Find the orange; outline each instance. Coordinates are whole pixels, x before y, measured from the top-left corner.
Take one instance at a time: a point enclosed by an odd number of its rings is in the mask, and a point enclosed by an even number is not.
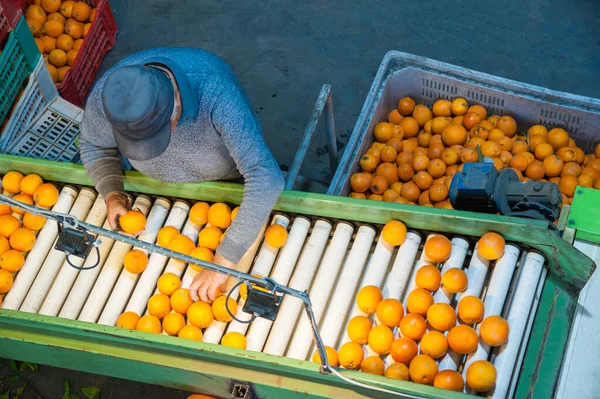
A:
[[[366,286],[360,289],[357,295],[356,302],[359,309],[363,312],[369,314],[375,313],[378,305],[383,299],[382,294],[379,288],[375,286],[371,285],[370,286]]]
[[[72,49],[67,52],[67,60],[68,66],[73,67],[75,64],[78,53],[78,50],[74,49]]]
[[[458,293],[464,291],[468,284],[468,279],[466,273],[462,269],[456,268],[451,268],[445,272],[442,276],[442,285],[448,292],[453,293]]]
[[[429,190],[429,196],[431,201],[434,202],[438,202],[443,201],[447,198],[448,194],[448,189],[446,185],[436,183],[431,186]]]
[[[581,170],[582,170],[581,166],[575,162],[568,162],[563,165],[563,170],[561,173],[561,177],[568,176],[572,176],[577,177],[581,174]]]
[[[246,348],[246,337],[238,332],[228,332],[222,337],[221,341],[221,345],[224,346],[233,348],[244,349]]]
[[[212,324],[214,318],[211,305],[201,301],[197,301],[190,305],[187,310],[187,316],[189,323],[199,328],[206,328]]]
[[[381,235],[382,239],[389,244],[394,246],[398,246],[404,243],[406,236],[407,230],[405,224],[397,220],[392,220],[387,223],[382,230]]]
[[[467,354],[472,352],[476,350],[478,344],[479,338],[476,333],[474,329],[469,326],[465,325],[458,325],[450,330],[447,337],[449,345],[456,353],[461,354]]]
[[[439,331],[447,331],[453,328],[456,324],[456,314],[454,309],[450,305],[443,303],[435,303],[428,309],[427,314],[427,320],[431,326],[435,329]]]
[[[75,1],[63,1],[60,7],[60,11],[62,15],[66,18],[71,18],[72,16],[72,10],[75,4]]]
[[[464,386],[464,381],[462,375],[456,371],[452,370],[442,370],[435,376],[433,384],[434,387],[440,388],[457,392],[463,392]]]
[[[2,188],[8,192],[12,194],[19,194],[21,191],[20,184],[24,176],[19,172],[13,171],[9,171],[11,172],[6,173],[2,180]]]
[[[429,190],[426,190],[421,193],[418,200],[419,205],[431,205],[431,201],[429,197]]]
[[[500,316],[494,315],[485,318],[480,325],[480,334],[482,341],[491,346],[499,346],[503,344],[508,340],[509,328],[508,322]]]
[[[435,266],[431,265],[426,265],[420,268],[419,268],[416,274],[415,280],[417,287],[427,290],[432,292],[438,290],[441,280],[441,273]]]
[[[444,145],[441,143],[433,143],[428,149],[427,156],[431,159],[436,159],[441,158],[443,153],[445,149]]]
[[[439,159],[432,159],[429,163],[427,167],[428,172],[434,179],[439,178],[445,175],[446,171],[446,165],[443,160]]]
[[[367,153],[361,157],[360,162],[361,169],[365,172],[374,172],[379,164],[380,162],[379,155],[377,156],[371,153]]]
[[[442,134],[443,130],[450,124],[452,120],[450,117],[446,117],[438,116],[432,120],[431,129],[432,133],[436,135],[438,135]]]
[[[400,195],[406,199],[408,201],[413,202],[417,201],[421,193],[420,189],[418,187],[414,182],[411,181],[404,184],[403,184]]]
[[[481,122],[481,118],[480,117],[477,113],[468,111],[467,114],[462,117],[462,126],[467,130],[469,130]]]
[[[534,155],[538,160],[542,161],[547,157],[553,154],[553,149],[551,144],[547,143],[543,143],[536,146]]]
[[[358,369],[363,361],[364,355],[363,348],[358,344],[354,342],[347,342],[340,347],[338,354],[339,364],[343,367],[347,369]]]
[[[214,254],[210,249],[203,247],[198,247],[190,251],[189,256],[208,262],[213,262],[214,258]],[[189,264],[193,269],[199,272],[203,270],[203,267],[199,265]]]
[[[182,328],[186,325],[184,317],[178,313],[168,313],[164,318],[162,324],[163,329],[167,334],[172,336],[177,335]]]
[[[542,135],[546,136],[548,132],[548,129],[542,125],[534,125],[529,128],[527,134],[528,132],[528,136],[531,136],[539,134]]]
[[[47,20],[50,21],[55,21],[61,23],[61,25],[64,25],[66,23],[66,19],[62,14],[58,12],[54,12],[54,13],[49,14]]]
[[[24,194],[18,194],[11,198],[12,199],[27,205],[33,205],[34,203],[33,199],[30,195]],[[24,209],[16,207],[11,207],[12,212],[13,212],[20,215],[24,215],[26,211]]]
[[[488,140],[488,137],[490,133],[490,130],[481,123],[480,123],[476,125],[469,131],[469,137],[472,138],[478,137],[483,139],[484,140]],[[489,141],[497,141],[495,140],[489,139],[491,140]],[[504,135],[503,132],[502,135]]]
[[[386,368],[384,376],[388,378],[406,381],[409,381],[409,375],[408,368],[405,364],[401,363],[393,363]]]
[[[393,184],[392,184],[390,188],[396,192],[396,193],[400,194],[403,183],[401,182],[397,182]]]
[[[35,41],[39,51],[40,51],[40,53],[44,54],[45,50],[44,43],[41,38],[34,38],[34,42]]]
[[[137,321],[135,330],[146,332],[160,334],[162,330],[161,324],[160,320],[156,317],[150,314],[149,314],[142,317]]]
[[[215,203],[209,207],[208,214],[208,222],[213,226],[223,229],[227,228],[231,223],[231,208],[227,204],[221,203]]]
[[[329,346],[325,346],[325,350],[327,357],[328,364],[334,367],[338,367],[339,365],[339,360],[337,351],[333,348]],[[322,361],[318,350],[316,350],[313,355],[311,359],[311,361],[315,363],[322,364]]]
[[[170,250],[186,255],[188,255],[195,249],[195,245],[193,241],[187,236],[183,234],[179,234],[170,242],[167,248]]]
[[[132,330],[136,329],[137,322],[139,321],[140,317],[137,313],[129,311],[121,314],[118,318],[116,322],[116,327],[119,327],[128,329]]]
[[[64,25],[60,22],[53,20],[48,20],[44,25],[44,32],[49,36],[53,38],[56,38],[63,34],[64,30]]]
[[[424,319],[420,314],[416,313],[409,313],[401,319],[399,327],[400,331],[403,337],[409,338],[413,340],[418,340],[422,337],[426,330],[427,325]]]
[[[17,250],[9,250],[4,252],[0,257],[0,268],[9,272],[14,273],[19,271],[23,267],[25,260],[25,258],[23,254]],[[1,237],[0,240],[7,240],[3,237]]]
[[[418,383],[428,385],[432,385],[435,377],[438,372],[438,367],[436,362],[430,357],[426,355],[417,355],[411,362],[409,368],[409,374],[412,381]]]
[[[399,194],[395,191],[391,189],[389,189],[385,191],[383,195],[383,201],[386,202],[392,202],[399,197]]]
[[[197,202],[191,209],[189,215],[190,218],[195,224],[202,225],[206,224],[208,221],[208,217],[209,205],[205,202]]]
[[[578,185],[584,187],[593,187],[594,185],[594,178],[591,176],[583,174],[578,177]]]
[[[8,239],[3,236],[0,235],[0,256],[1,256],[8,251],[12,249],[11,248]]]
[[[32,5],[27,8],[25,15],[26,20],[33,20],[37,21],[42,24],[43,24],[47,21],[46,13],[43,8],[38,5]]]
[[[63,67],[57,68],[57,79],[60,83],[61,82],[64,80],[67,73],[67,72],[71,70],[71,67],[69,66],[65,66]]]
[[[55,12],[59,10],[61,5],[61,0],[41,0],[40,5],[41,3],[41,6],[44,10],[45,11],[49,13]]]
[[[380,357],[376,356],[371,356],[364,359],[361,364],[360,371],[371,374],[383,376],[384,375],[385,365],[383,361]]]
[[[22,252],[27,252],[31,250],[34,246],[36,241],[36,237],[34,233],[30,230],[26,228],[19,228],[11,234],[9,239],[11,247],[15,250]]]
[[[515,155],[528,151],[528,145],[526,142],[522,141],[517,141],[513,144],[513,148],[511,151],[512,154]]]
[[[41,184],[34,192],[33,198],[37,206],[44,208],[49,208],[55,205],[58,199],[59,193],[57,188],[53,185],[49,183]]]
[[[438,359],[445,355],[448,349],[448,342],[444,334],[438,331],[430,331],[425,333],[420,342],[420,350],[421,354],[427,355],[434,359]]]
[[[157,287],[160,293],[169,296],[180,287],[181,281],[177,275],[173,273],[166,273],[161,275],[157,282]]]
[[[466,114],[469,107],[467,100],[459,97],[454,99],[451,104],[451,111],[453,115],[458,116],[462,116]]]
[[[66,23],[65,24],[65,33],[72,37],[75,41],[83,36],[84,26],[83,24],[73,19],[68,19]]]
[[[190,306],[194,303],[189,294],[189,289],[184,288],[180,288],[175,290],[171,296],[170,301],[170,305],[173,311],[182,314],[186,314]]]
[[[387,146],[391,146],[393,148],[398,152],[401,152],[403,148],[403,144],[401,139],[398,137],[393,137],[385,143]]]
[[[374,138],[380,142],[384,143],[391,139],[393,135],[395,130],[396,130],[394,124],[386,122],[380,122],[375,126],[374,131]]]
[[[549,131],[546,136],[547,142],[551,144],[554,150],[556,151],[563,147],[567,147],[569,144],[569,135],[564,129],[560,128],[554,128]]]
[[[418,123],[419,127],[424,127],[424,126],[428,121],[432,119],[432,112],[427,106],[421,105],[416,105],[414,109],[412,114],[412,118]],[[406,136],[409,137],[413,137],[411,136]]]
[[[149,298],[147,306],[148,310],[148,313],[160,319],[164,318],[168,314],[171,312],[170,300],[168,296],[164,294],[156,294]]]
[[[564,165],[563,161],[556,155],[552,155],[543,160],[543,164],[544,170],[545,168],[546,177],[555,177],[560,176]]]
[[[372,194],[371,194],[366,198],[369,200],[378,201],[382,201],[383,199],[382,195]]]
[[[270,245],[275,248],[280,248],[284,246],[287,240],[288,233],[285,227],[279,224],[272,224],[266,229],[265,234],[265,241]]]
[[[395,340],[392,344],[390,348],[390,354],[395,361],[407,365],[409,365],[412,360],[418,353],[418,347],[415,341],[409,338],[402,337]]]
[[[356,173],[351,176],[350,183],[353,191],[359,193],[363,193],[369,189],[371,184],[372,176],[368,173],[360,172],[362,173]]]
[[[32,196],[34,195],[35,191],[39,186],[43,184],[43,182],[40,176],[36,174],[29,174],[21,179],[19,185],[21,193],[26,194]]]
[[[67,54],[65,51],[59,49],[55,49],[50,52],[48,60],[50,64],[56,67],[62,67],[66,65],[68,61]]]
[[[165,226],[159,230],[157,238],[157,245],[164,247],[167,247],[174,238],[179,235],[179,230],[173,226]]]
[[[62,34],[56,38],[56,46],[57,48],[66,52],[70,51],[73,47],[74,43],[73,39],[68,35],[64,34]]]
[[[388,122],[398,125],[401,120],[403,117],[396,108],[388,114]]]
[[[478,243],[478,254],[485,259],[490,260],[496,260],[500,258],[504,253],[505,246],[505,242],[504,238],[500,235],[494,232],[488,232],[483,235],[480,239]]]
[[[425,131],[420,133],[417,137],[418,145],[421,147],[429,147],[431,138],[432,136],[430,132]],[[427,122],[426,127],[429,126],[430,129],[431,127],[431,121]]]
[[[212,308],[213,314],[215,319],[222,322],[229,322],[233,319],[227,310],[228,309],[235,316],[237,312],[237,304],[235,300],[230,297],[226,307],[226,295],[219,296],[213,303]]]
[[[556,154],[564,163],[573,162],[577,160],[577,155],[574,149],[572,148],[567,147],[563,147],[558,150]]]
[[[80,38],[74,41],[73,48],[79,50],[82,46],[84,42],[84,40]]]
[[[446,261],[449,257],[452,249],[452,245],[450,240],[446,237],[437,233],[436,235],[426,241],[423,249],[428,260],[435,263],[442,262]]]
[[[383,324],[391,328],[398,326],[404,314],[404,310],[402,304],[397,300],[392,298],[388,298],[383,300],[378,304],[376,312],[378,320]]]
[[[146,253],[140,250],[135,249],[130,251],[125,255],[124,260],[124,268],[128,271],[133,274],[138,274],[143,272],[146,268],[148,264],[148,257]]]
[[[0,217],[0,235],[8,239],[14,231],[20,228],[20,223],[18,219],[11,215],[4,215]]]
[[[499,157],[501,153],[502,150],[499,144],[496,142],[490,141],[486,141],[488,142],[484,142],[481,146],[481,151],[483,156],[492,157]]]
[[[0,294],[4,294],[8,292],[12,287],[14,279],[13,278],[12,273],[4,269],[0,269]]]
[[[202,247],[208,248],[215,251],[218,247],[220,242],[220,238],[222,234],[220,229],[216,227],[212,226],[208,226],[201,230],[199,234],[198,245]]]
[[[384,162],[393,162],[395,161],[397,156],[397,152],[394,147],[387,145],[381,150],[380,154],[381,160]]]
[[[415,154],[413,158],[412,166],[414,170],[418,172],[421,171],[425,171],[429,162],[429,158],[426,155],[422,154]]]
[[[506,115],[501,117],[496,121],[495,128],[502,130],[506,135],[508,137],[512,137],[516,134],[517,130],[517,126],[516,122],[513,117],[507,116]]]
[[[73,18],[80,22],[85,22],[89,20],[92,11],[90,6],[84,2],[83,1],[79,1],[73,6],[72,11],[72,18]]]
[[[433,297],[430,292],[424,289],[418,288],[410,292],[407,298],[407,311],[411,313],[416,313],[422,315],[426,315],[429,308],[434,302]]]
[[[497,141],[497,142],[500,147],[502,151],[506,151],[510,152],[512,149],[514,145],[514,143],[510,138],[506,137],[503,137],[498,140]]]
[[[411,180],[415,173],[415,172],[411,164],[407,163],[400,163],[397,170],[399,178],[403,181],[407,181]]]
[[[432,109],[434,117],[435,116],[448,116],[452,115],[452,102],[448,100],[442,99],[436,101],[433,105]]]
[[[487,112],[485,108],[483,106],[479,105],[472,105],[467,111],[467,113],[473,112],[477,114],[480,118],[481,120],[485,120],[487,117]]]
[[[475,324],[480,322],[483,318],[485,309],[484,304],[481,299],[475,296],[468,296],[460,299],[458,306],[458,314],[461,320],[467,324]]]
[[[536,135],[529,138],[529,148],[530,152],[534,153],[537,149],[537,147],[547,142],[546,136],[540,135]]]
[[[529,164],[527,158],[524,154],[526,153],[518,153],[512,157],[509,164],[511,168],[515,168],[514,169],[519,171],[520,172],[525,172]]]
[[[495,126],[497,122],[500,117],[499,115],[492,115],[485,119],[493,125],[491,126]]]
[[[466,375],[466,381],[468,386],[475,391],[480,392],[486,392],[490,390],[494,387],[497,375],[496,369],[492,363],[486,360],[480,360],[471,364],[468,369]]]
[[[347,326],[347,333],[350,340],[359,344],[366,344],[368,340],[368,336],[370,331],[372,327],[372,323],[368,317],[364,316],[354,316],[349,322]]]
[[[464,126],[452,123],[445,128],[442,133],[442,140],[444,144],[449,147],[456,145],[464,145],[468,137],[468,133]]]
[[[412,98],[408,97],[405,97],[400,99],[398,103],[397,108],[400,114],[404,116],[407,116],[411,114],[415,108],[415,102]]]
[[[407,138],[416,137],[419,130],[419,124],[415,118],[411,117],[406,117],[401,120],[399,125],[401,128],[404,134],[404,138]]]
[[[43,32],[43,24],[37,20],[35,20],[27,19],[26,21],[30,29],[30,30],[34,37],[36,37],[36,38],[41,36]]]

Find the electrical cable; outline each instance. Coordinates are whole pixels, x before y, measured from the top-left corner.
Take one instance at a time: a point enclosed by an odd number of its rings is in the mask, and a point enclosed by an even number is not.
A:
[[[225,307],[230,316],[236,321],[243,324],[249,324],[253,322],[256,318],[255,314],[248,320],[244,321],[240,319],[239,319],[233,314],[229,308],[228,304],[232,294],[235,289],[236,289],[243,284],[248,282],[244,280],[242,280],[232,287],[232,289],[227,293],[226,300],[226,305]]]

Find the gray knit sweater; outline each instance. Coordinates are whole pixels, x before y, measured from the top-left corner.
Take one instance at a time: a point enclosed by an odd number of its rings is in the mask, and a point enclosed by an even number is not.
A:
[[[217,251],[222,256],[234,263],[238,262],[253,242],[268,218],[284,184],[283,176],[274,158],[264,142],[259,122],[242,87],[227,64],[215,55],[198,49],[184,48],[154,48],[131,55],[121,60],[98,81],[88,98],[81,126],[81,134],[79,143],[82,161],[97,189],[104,196],[111,192],[124,190],[119,156],[111,126],[104,113],[101,97],[101,91],[107,76],[116,68],[123,66],[156,63],[166,65],[174,74],[178,84],[183,104],[182,115],[166,150],[158,158],[141,162],[130,160],[132,166],[144,174],[157,180],[173,183],[182,183],[234,179],[243,176],[245,184],[243,200],[240,210]]]

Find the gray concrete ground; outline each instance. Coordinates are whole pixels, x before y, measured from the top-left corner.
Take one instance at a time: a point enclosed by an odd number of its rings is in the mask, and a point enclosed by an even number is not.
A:
[[[337,130],[341,148],[349,136],[378,67],[387,50],[396,49],[467,67],[471,69],[550,88],[600,98],[600,2],[595,0],[465,1],[390,1],[374,0],[286,1],[110,0],[120,31],[116,47],[107,56],[101,70],[105,70],[127,54],[154,46],[188,46],[204,48],[224,58],[238,75],[261,118],[267,142],[281,165],[290,164],[322,83],[330,83],[333,88]],[[104,398],[185,398],[185,393],[135,383],[43,366],[30,382],[46,398],[61,398],[63,380],[69,378],[74,386],[98,385]],[[329,178],[327,153],[324,138],[320,135],[310,149],[302,175],[325,181]],[[31,390],[21,397],[37,397]]]

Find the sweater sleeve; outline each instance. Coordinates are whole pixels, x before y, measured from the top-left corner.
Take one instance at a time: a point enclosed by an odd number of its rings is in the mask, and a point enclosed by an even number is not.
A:
[[[112,131],[112,126],[103,114],[93,96],[91,96],[85,109],[81,126],[81,135],[79,141],[79,148],[82,161],[96,188],[102,196],[106,198],[109,193],[117,191],[124,191],[123,176],[120,159]]]
[[[267,220],[284,186],[284,178],[272,154],[264,142],[259,124],[244,94],[235,85],[226,85],[218,97],[211,113],[212,123],[221,136],[245,182],[243,200],[236,218],[227,231],[227,235],[217,250],[219,254],[231,262],[238,263],[255,240],[264,224]]]

